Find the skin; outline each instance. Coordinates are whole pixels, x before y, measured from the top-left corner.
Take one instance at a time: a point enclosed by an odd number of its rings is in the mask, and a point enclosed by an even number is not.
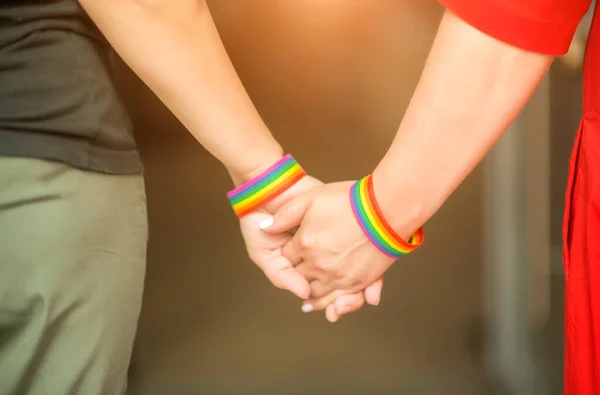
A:
[[[444,17],[420,82],[392,145],[374,173],[375,194],[385,217],[398,234],[406,238],[430,218],[494,144],[523,107],[552,61],[553,57],[524,51],[498,41],[478,31],[448,12]],[[225,52],[205,1],[183,0],[174,3],[155,0],[81,0],[82,5],[125,61],[173,112],[188,129],[229,171],[236,185],[252,178],[281,157],[283,151],[257,114]],[[291,200],[270,206],[240,222],[246,242],[253,246],[250,254],[256,260],[268,255],[270,264],[275,261],[278,269],[268,268],[269,262],[257,262],[273,281],[273,272],[290,273],[295,269],[309,285],[310,298],[305,305],[317,309],[327,308],[327,318],[334,322],[343,313],[355,310],[364,304],[363,290],[371,284],[380,292],[380,277],[394,263],[371,247],[355,222],[348,206],[349,182],[315,187],[318,183],[305,182],[287,195]],[[307,288],[301,289],[299,276],[287,274],[275,285],[305,297]],[[275,211],[273,225],[258,235],[255,222],[263,222]],[[292,238],[280,234],[299,228]],[[263,256],[255,251],[271,251]]]
[[[396,232],[406,240],[434,214],[501,136],[523,108],[553,61],[552,56],[529,52],[503,43],[475,29],[448,11],[444,16],[419,83],[392,145],[373,173],[375,196],[385,218]],[[337,318],[340,314],[360,308],[361,302],[352,295],[382,276],[393,263],[391,259],[376,250],[358,227],[350,208],[348,195],[352,182],[340,182],[320,187],[283,205],[274,216],[274,224],[264,230],[272,234],[298,227],[297,233],[283,248],[284,254],[310,282],[311,298],[305,302],[317,310],[327,308],[327,318]]]
[[[271,134],[253,105],[236,73],[224,48],[205,1],[193,0],[180,0],[173,2],[154,0],[79,0],[82,6],[120,56],[165,104],[199,142],[227,168],[236,186],[255,177],[283,156],[283,149]],[[288,290],[302,298],[307,298],[310,293],[309,284],[281,253],[281,248],[291,237],[288,233],[277,235],[262,232],[257,224],[288,200],[322,184],[317,180],[307,177],[275,200],[255,213],[240,220],[240,226],[251,258],[277,287]],[[361,289],[354,297],[364,302],[364,295]]]

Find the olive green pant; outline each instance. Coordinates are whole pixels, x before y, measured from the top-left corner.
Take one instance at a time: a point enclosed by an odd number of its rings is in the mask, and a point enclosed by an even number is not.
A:
[[[59,163],[33,159],[0,157],[0,395],[119,395],[125,392],[127,371],[140,310],[146,259],[147,225],[144,185],[142,175],[109,175],[83,171]]]

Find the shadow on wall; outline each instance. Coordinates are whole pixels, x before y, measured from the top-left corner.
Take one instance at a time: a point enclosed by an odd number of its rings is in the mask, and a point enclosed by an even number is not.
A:
[[[301,314],[299,300],[272,287],[246,255],[237,224],[224,196],[231,185],[223,168],[194,141],[147,90],[130,77],[124,86],[134,114],[140,145],[145,160],[151,233],[146,291],[132,371],[131,394],[332,394],[486,394],[478,354],[471,352],[472,335],[479,322],[481,306],[480,227],[480,176],[477,170],[427,226],[427,243],[420,251],[400,262],[386,277],[382,304],[376,308],[367,308],[331,326],[320,313]],[[308,171],[325,181],[355,179],[371,171],[389,146],[416,84],[442,11],[434,1],[410,0],[280,2],[231,0],[209,2],[229,54],[262,116],[288,152],[293,152]]]

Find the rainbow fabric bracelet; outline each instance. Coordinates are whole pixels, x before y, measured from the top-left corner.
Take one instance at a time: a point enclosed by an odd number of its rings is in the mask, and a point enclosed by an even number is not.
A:
[[[285,191],[307,174],[304,170],[292,156],[288,154],[252,180],[229,192],[227,196],[232,207],[236,214],[239,218],[259,208]]]
[[[396,258],[406,255],[421,245],[424,239],[424,233],[422,227],[406,242],[394,231],[385,219],[376,201],[373,186],[373,176],[369,175],[358,181],[353,185],[350,191],[350,201],[355,217],[363,231],[375,247],[388,256]]]

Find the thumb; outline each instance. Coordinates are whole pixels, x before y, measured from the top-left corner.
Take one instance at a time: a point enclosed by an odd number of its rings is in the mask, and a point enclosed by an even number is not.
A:
[[[310,286],[307,280],[293,267],[289,267],[281,270],[275,274],[276,279],[272,282],[279,288],[287,290],[291,292],[295,295],[302,299],[308,299],[310,295]]]
[[[310,286],[308,282],[300,273],[285,257],[281,256],[273,260],[267,265],[259,265],[272,284],[278,288],[289,291],[302,299],[308,299],[310,295]]]
[[[301,223],[309,207],[312,200],[311,195],[307,193],[292,199],[280,207],[273,215],[273,216],[262,221],[258,226],[267,233],[275,234],[289,231],[299,226]]]
[[[383,284],[383,277],[381,277],[365,289],[365,299],[367,303],[371,305],[376,306],[380,303]]]

